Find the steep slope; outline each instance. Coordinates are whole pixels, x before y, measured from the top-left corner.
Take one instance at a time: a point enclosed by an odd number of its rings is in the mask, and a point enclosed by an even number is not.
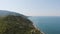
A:
[[[0,18],[0,34],[42,34],[39,30],[35,28],[33,24],[29,19],[25,18],[25,16],[17,13],[13,13],[9,12],[11,13],[5,16],[4,14],[5,18],[4,16],[1,20]]]

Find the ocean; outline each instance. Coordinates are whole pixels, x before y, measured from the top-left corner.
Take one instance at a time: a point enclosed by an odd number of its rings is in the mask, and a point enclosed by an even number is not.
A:
[[[44,32],[46,34],[60,34],[60,17],[58,16],[42,16],[34,17],[30,16],[29,18],[37,28]]]

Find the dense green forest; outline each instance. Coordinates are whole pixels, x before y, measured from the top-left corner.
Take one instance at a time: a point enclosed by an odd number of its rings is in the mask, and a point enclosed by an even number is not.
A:
[[[20,15],[19,14],[14,14],[12,13],[11,15],[0,16],[0,34],[43,34],[37,29],[34,27],[33,22],[28,19],[26,16],[20,14]],[[13,14],[13,15],[12,15]]]

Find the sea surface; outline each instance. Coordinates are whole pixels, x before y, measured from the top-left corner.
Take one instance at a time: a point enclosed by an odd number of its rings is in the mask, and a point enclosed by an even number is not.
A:
[[[32,16],[28,18],[35,24],[33,25],[37,25],[35,26],[42,31],[47,34],[60,34],[60,16],[40,16],[36,17],[38,16],[32,17]]]

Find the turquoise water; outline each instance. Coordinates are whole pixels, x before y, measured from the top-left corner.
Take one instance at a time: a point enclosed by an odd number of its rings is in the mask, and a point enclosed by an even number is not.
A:
[[[54,17],[42,16],[38,17],[29,17],[29,19],[33,22],[34,22],[35,25],[41,30],[45,33],[48,34],[60,34],[60,17],[55,17],[57,16]]]

